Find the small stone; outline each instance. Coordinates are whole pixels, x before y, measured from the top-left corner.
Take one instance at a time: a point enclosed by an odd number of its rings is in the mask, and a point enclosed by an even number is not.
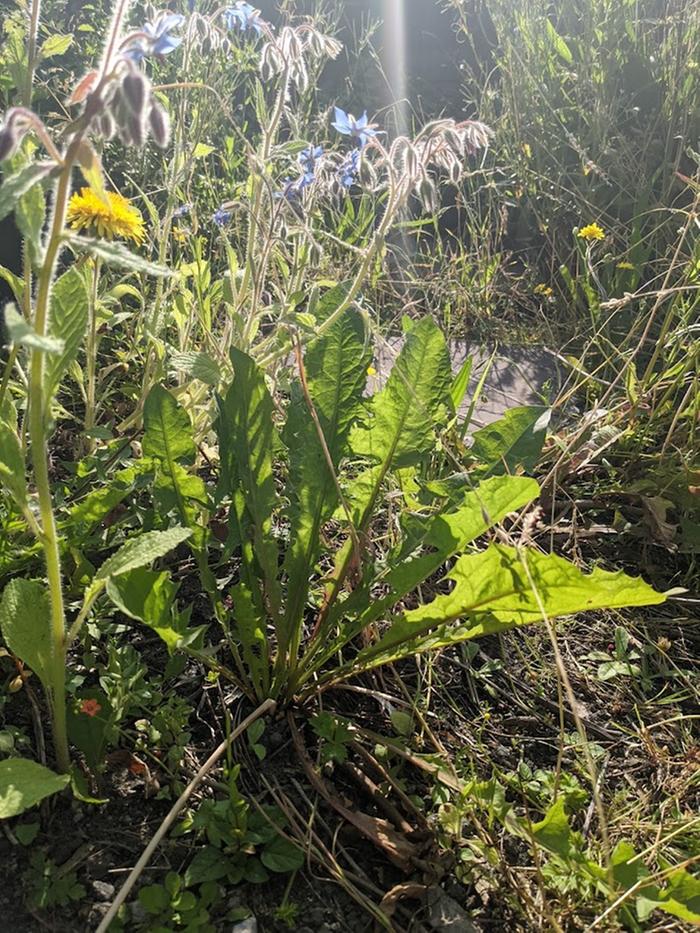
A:
[[[253,916],[237,923],[232,928],[231,933],[258,933],[258,926],[257,919]]]
[[[462,906],[438,887],[434,887],[428,893],[429,922],[433,929],[439,933],[479,933]]]
[[[115,886],[106,882],[96,880],[92,882],[92,888],[97,898],[103,901],[108,901],[112,899],[115,893]]]

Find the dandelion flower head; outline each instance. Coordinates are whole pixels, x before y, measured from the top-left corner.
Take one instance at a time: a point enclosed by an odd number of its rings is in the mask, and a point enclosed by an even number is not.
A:
[[[578,237],[588,241],[601,240],[605,238],[605,231],[596,223],[591,223],[580,229],[578,233]]]
[[[115,239],[133,240],[136,244],[141,244],[145,237],[144,221],[141,212],[119,193],[107,192],[105,201],[99,194],[89,187],[85,187],[73,194],[70,200],[67,219],[72,229],[80,231],[84,230],[93,235],[110,240]]]

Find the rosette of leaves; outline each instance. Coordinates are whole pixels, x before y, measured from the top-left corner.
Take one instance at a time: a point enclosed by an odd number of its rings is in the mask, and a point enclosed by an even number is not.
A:
[[[365,397],[369,354],[361,313],[350,309],[309,346],[285,411],[271,396],[264,371],[243,351],[232,349],[233,380],[226,394],[219,398],[216,424],[221,462],[215,507],[228,513],[228,535],[219,569],[230,581],[224,602],[229,607],[223,620],[236,662],[236,679],[252,698],[306,698],[323,687],[375,667],[480,636],[583,611],[663,602],[665,598],[640,579],[598,569],[587,575],[562,557],[496,543],[474,545],[507,516],[538,498],[537,481],[521,475],[492,475],[478,482],[484,471],[462,474],[461,484],[449,484],[449,496],[431,479],[441,430],[454,417],[453,386],[449,355],[443,335],[430,318],[407,323],[404,344],[385,385],[371,397]],[[329,293],[320,306],[319,319],[330,316],[343,298],[340,288]],[[178,437],[162,438],[162,448],[177,449],[186,419],[172,418]],[[438,596],[421,604],[415,595],[428,578]],[[361,633],[373,633],[360,649],[355,646]],[[390,546],[375,547],[378,537]],[[205,584],[211,588],[213,567]],[[208,550],[202,539],[200,555]]]

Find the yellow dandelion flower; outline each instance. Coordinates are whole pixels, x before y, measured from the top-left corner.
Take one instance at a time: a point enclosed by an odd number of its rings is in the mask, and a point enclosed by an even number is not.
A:
[[[92,188],[85,187],[72,195],[69,204],[67,220],[73,230],[84,230],[93,235],[107,239],[129,239],[138,244],[142,243],[145,237],[144,222],[140,211],[118,192],[106,192],[107,201],[103,200]]]
[[[605,238],[605,231],[596,223],[591,223],[580,229],[577,236],[588,241],[601,240]]]
[[[367,375],[370,376],[375,376],[377,375],[377,371],[375,367],[371,365],[367,367]]]

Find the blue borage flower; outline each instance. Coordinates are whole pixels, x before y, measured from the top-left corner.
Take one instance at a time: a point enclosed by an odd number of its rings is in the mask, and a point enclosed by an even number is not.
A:
[[[229,29],[238,29],[242,32],[252,29],[260,36],[268,24],[261,17],[260,11],[244,0],[239,0],[233,6],[224,10],[222,15],[226,24]]]
[[[316,164],[319,158],[323,155],[324,151],[323,146],[310,146],[301,151],[297,159],[305,173],[310,174],[314,174],[316,169]]]
[[[124,50],[124,55],[135,63],[139,63],[147,56],[153,54],[163,56],[170,53],[179,47],[182,42],[182,37],[170,35],[171,30],[178,28],[184,21],[184,16],[163,11],[151,22],[144,24],[140,35],[131,42]]]
[[[212,216],[213,221],[218,227],[222,228],[230,222],[233,213],[221,205]]]
[[[371,138],[378,135],[377,124],[369,124],[366,110],[359,119],[337,107],[334,108],[335,118],[331,125],[339,132],[344,135],[350,136],[359,140],[360,147],[364,147]]]
[[[190,203],[184,203],[176,208],[173,212],[173,217],[177,219],[185,216],[190,213],[192,206]]]
[[[341,184],[345,189],[349,189],[356,182],[359,170],[359,161],[361,154],[361,149],[357,148],[348,153],[345,159],[338,169],[338,173]]]
[[[305,189],[314,183],[315,179],[315,174],[311,172],[306,172],[296,179],[285,178],[281,191],[277,192],[275,196],[290,201],[294,201],[300,199]]]

